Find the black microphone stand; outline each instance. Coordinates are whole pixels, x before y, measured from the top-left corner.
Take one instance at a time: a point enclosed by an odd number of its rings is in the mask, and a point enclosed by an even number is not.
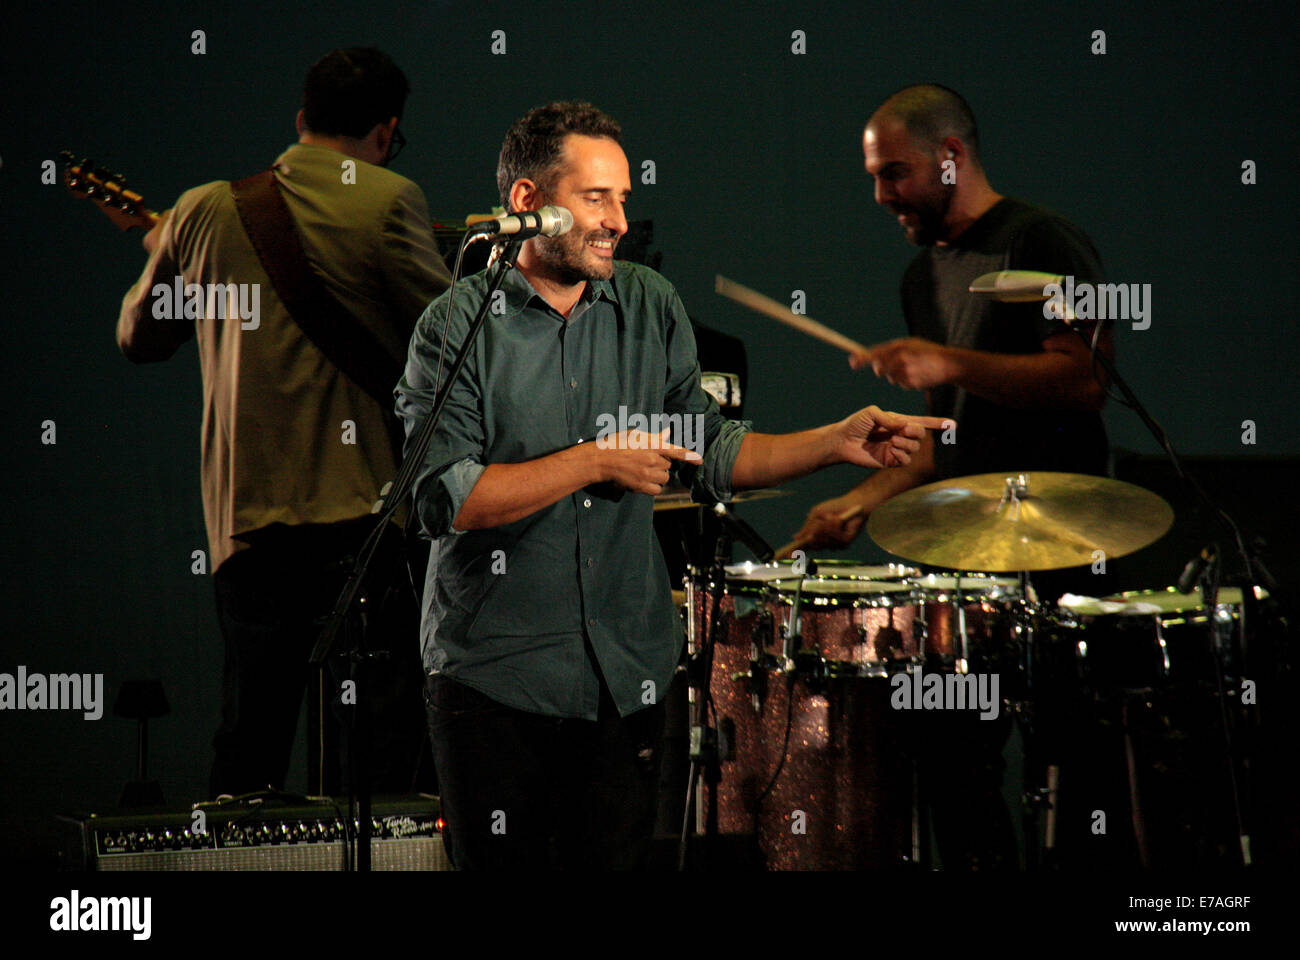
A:
[[[364,588],[379,547],[393,517],[410,494],[451,391],[485,323],[492,297],[514,264],[523,241],[514,240],[505,247],[489,280],[489,286],[428,416],[410,436],[406,454],[394,480],[385,486],[371,513],[379,515],[377,525],[357,554],[356,562],[308,661],[321,670],[337,647],[347,657],[354,698],[349,717],[350,735],[346,753],[349,809],[344,826],[350,843],[355,808],[357,853],[355,869],[360,872],[370,871],[372,826],[369,766],[368,727],[358,709],[369,707],[364,688],[365,666],[374,660],[387,656],[387,651],[366,651]],[[465,248],[477,237],[467,234],[459,251],[448,296],[447,313],[449,321]]]

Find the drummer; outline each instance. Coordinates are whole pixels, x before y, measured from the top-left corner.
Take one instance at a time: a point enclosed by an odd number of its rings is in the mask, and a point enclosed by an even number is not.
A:
[[[1038,470],[1105,475],[1109,446],[1100,414],[1106,391],[1092,372],[1088,348],[1059,321],[1046,319],[1041,303],[1001,303],[972,296],[967,290],[977,275],[1005,269],[1027,269],[1074,276],[1076,282],[1100,282],[1103,272],[1096,248],[1081,230],[1049,210],[995,192],[982,166],[976,120],[964,98],[944,86],[926,84],[906,87],[889,97],[872,115],[862,136],[866,171],[874,182],[874,200],[896,216],[908,242],[920,248],[902,279],[902,305],[909,336],[876,345],[851,359],[852,364],[905,389],[924,390],[929,414],[955,420],[961,428],[925,435],[919,454],[901,469],[875,471],[847,493],[813,506],[795,539],[808,549],[846,546],[858,536],[872,510],[903,491],[936,480],[993,472]],[[1113,356],[1110,330],[1101,330],[1100,349]]]
[[[905,87],[891,96],[871,115],[863,134],[865,169],[874,182],[874,200],[896,217],[908,242],[921,248],[902,277],[901,295],[908,336],[882,343],[852,357],[850,363],[907,390],[924,390],[929,414],[954,420],[960,427],[924,436],[919,454],[901,469],[875,471],[847,493],[814,506],[794,539],[808,549],[848,546],[860,533],[871,512],[892,496],[931,481],[995,472],[1053,471],[1102,475],[1107,471],[1108,442],[1100,414],[1106,390],[1093,373],[1088,348],[1063,323],[1045,317],[1041,303],[1003,303],[974,297],[967,291],[976,276],[1003,269],[1026,269],[1074,276],[1076,283],[1102,281],[1102,266],[1096,249],[1084,232],[1051,211],[995,192],[983,168],[976,120],[967,102],[951,88],[928,84]],[[948,869],[982,870],[1015,867],[1017,855],[1009,815],[1002,798],[1003,748],[1011,727],[1005,714],[991,725],[950,715],[930,718],[920,739],[922,784],[931,808],[941,860]],[[1035,577],[1040,594],[1057,595],[1066,587],[1084,592],[1098,581],[1069,575]],[[1113,355],[1110,331],[1102,327],[1099,349]]]

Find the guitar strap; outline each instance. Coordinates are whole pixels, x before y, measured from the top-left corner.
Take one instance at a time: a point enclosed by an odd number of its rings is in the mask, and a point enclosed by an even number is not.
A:
[[[277,182],[272,168],[231,184],[232,195],[243,226],[277,294],[293,321],[333,365],[380,404],[388,423],[398,464],[401,459],[401,431],[394,413],[394,388],[403,371],[403,365],[330,294],[307,260],[300,237]]]
[[[231,184],[232,194],[240,220],[277,294],[292,319],[328,360],[381,405],[389,432],[396,465],[402,463],[403,431],[394,411],[394,388],[403,371],[403,363],[391,355],[328,291],[307,260],[300,237],[282,195],[272,168]],[[421,592],[412,570],[424,571],[429,546],[408,531],[404,547],[406,570],[402,575],[389,574],[390,594],[413,591],[417,624]]]

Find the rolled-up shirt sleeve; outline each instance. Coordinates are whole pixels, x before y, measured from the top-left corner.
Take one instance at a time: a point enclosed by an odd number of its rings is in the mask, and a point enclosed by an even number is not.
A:
[[[692,431],[690,445],[703,455],[703,464],[697,465],[680,464],[678,472],[683,482],[690,487],[693,499],[699,502],[728,502],[734,494],[731,485],[732,471],[744,436],[752,430],[751,421],[734,421],[723,416],[715,400],[703,389],[694,335],[689,318],[679,296],[674,291],[666,304],[668,370],[665,397],[665,413],[702,416],[703,433]]]
[[[413,490],[413,499],[422,534],[432,539],[464,532],[454,528],[454,520],[485,468],[483,462],[485,443],[481,398],[473,352],[454,383],[440,421],[422,461]],[[420,427],[433,408],[437,393],[449,375],[468,329],[464,317],[452,316],[449,331],[445,321],[446,294],[428,306],[416,326],[410,345],[404,374],[396,388],[396,412],[403,424],[405,435],[404,455],[409,457]],[[439,354],[444,342],[444,330],[448,344],[439,376]]]
[[[160,230],[157,244],[139,278],[123,298],[117,325],[117,339],[120,350],[127,359],[137,363],[159,362],[170,358],[184,342],[194,335],[194,320],[184,318],[184,311],[176,308],[159,311],[153,307],[155,288],[161,284],[165,292],[159,291],[162,296],[170,296],[174,283],[180,275],[176,251],[176,224],[182,211],[190,208],[191,191],[183,196]]]

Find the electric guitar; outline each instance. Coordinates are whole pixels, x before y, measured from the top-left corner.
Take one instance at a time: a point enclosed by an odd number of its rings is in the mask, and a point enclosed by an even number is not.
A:
[[[136,228],[150,230],[159,222],[160,215],[146,206],[142,195],[126,188],[124,177],[95,166],[89,158],[78,160],[69,150],[59,153],[64,165],[64,183],[73,194],[92,200],[103,213],[120,229],[124,231]]]

